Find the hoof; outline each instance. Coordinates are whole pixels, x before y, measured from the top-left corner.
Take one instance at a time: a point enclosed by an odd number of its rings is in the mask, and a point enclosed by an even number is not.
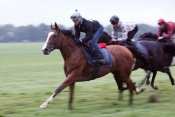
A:
[[[139,93],[141,93],[145,91],[145,90],[146,89],[142,88]]]
[[[144,92],[145,88],[136,88],[136,94],[140,94],[140,93]]]
[[[158,90],[158,88],[159,87],[156,86],[152,87],[153,89]]]
[[[146,85],[149,85],[150,83],[150,81],[146,81]]]
[[[47,104],[45,103],[44,103],[40,105],[40,108],[43,109],[47,108]]]
[[[73,110],[73,107],[71,106],[68,107],[69,110]]]
[[[129,102],[128,104],[129,106],[133,106],[133,102]]]

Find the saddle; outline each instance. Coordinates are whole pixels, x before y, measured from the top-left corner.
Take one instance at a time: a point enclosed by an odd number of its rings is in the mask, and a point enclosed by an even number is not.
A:
[[[112,67],[112,58],[111,54],[107,51],[106,46],[106,44],[104,43],[99,43],[99,45],[98,45],[100,49],[100,51],[102,54],[104,58],[105,62],[103,65],[107,66]],[[88,48],[84,47],[86,48],[83,48],[83,50],[85,54],[87,60],[89,64],[97,66],[100,66],[98,64],[93,62],[94,59],[88,51]]]
[[[149,54],[148,50],[143,46],[145,45],[143,45],[138,41],[134,42],[132,42],[132,44],[127,48],[130,49],[136,58],[140,61],[140,60],[143,61],[144,64],[147,65],[149,64],[150,60]]]

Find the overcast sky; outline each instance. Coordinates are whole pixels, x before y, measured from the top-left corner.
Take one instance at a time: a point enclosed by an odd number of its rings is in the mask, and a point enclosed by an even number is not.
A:
[[[49,24],[56,21],[57,22],[64,25],[69,26],[73,25],[72,21],[70,19],[70,15],[75,11],[73,10],[78,9],[82,16],[88,19],[95,19],[99,21],[104,25],[110,24],[109,23],[109,18],[114,14],[119,16],[122,21],[122,22],[133,23],[145,23],[149,24],[156,25],[156,23],[159,18],[163,18],[167,20],[171,20],[175,21],[175,0],[0,0],[0,25],[9,23],[17,26],[21,25],[25,25],[32,24],[37,25],[41,23],[44,23]]]

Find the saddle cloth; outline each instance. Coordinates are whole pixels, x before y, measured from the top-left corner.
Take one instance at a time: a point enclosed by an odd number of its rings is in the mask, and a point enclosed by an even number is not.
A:
[[[111,52],[110,54],[104,46],[101,48],[100,49],[100,50],[105,60],[105,64],[102,65],[106,65],[112,67],[112,57]],[[93,63],[93,59],[95,59],[86,51],[85,47],[83,50],[87,59],[88,63],[92,65],[96,65],[96,63]]]

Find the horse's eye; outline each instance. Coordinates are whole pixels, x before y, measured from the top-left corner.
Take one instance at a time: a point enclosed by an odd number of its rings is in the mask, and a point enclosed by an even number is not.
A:
[[[53,35],[54,38],[56,38],[56,35]]]

